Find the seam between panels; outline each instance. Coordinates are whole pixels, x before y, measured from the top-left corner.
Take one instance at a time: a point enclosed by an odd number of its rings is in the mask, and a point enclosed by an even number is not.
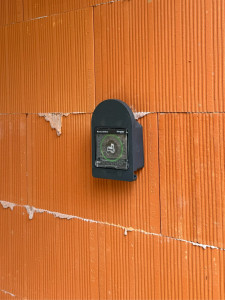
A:
[[[160,151],[159,134],[159,113],[157,113],[157,129],[158,145],[158,179],[159,185],[158,183],[159,195],[159,202],[160,218],[160,232],[162,235],[162,219],[161,215],[162,211],[161,202],[160,185],[161,180],[160,175]]]
[[[123,225],[112,223],[105,221],[90,219],[79,216],[66,214],[61,212],[51,211],[46,209],[38,208],[31,206],[27,205],[23,205],[11,202],[0,200],[0,204],[2,205],[3,209],[7,209],[7,208],[11,209],[12,212],[14,208],[14,207],[18,207],[26,209],[30,221],[34,218],[34,214],[38,213],[40,214],[44,213],[63,220],[66,221],[73,220],[73,219],[81,221],[88,223],[96,224],[113,227],[114,228],[120,229],[124,231],[124,236],[127,236],[128,232],[133,232],[147,235],[152,236],[174,240],[185,243],[202,248],[204,250],[208,248],[213,250],[214,249],[218,250],[225,251],[225,248],[219,247],[214,245],[204,244],[199,243],[201,242],[190,241],[192,240],[187,240],[173,236],[164,235],[160,233],[149,232],[143,229],[139,228],[128,227]]]
[[[28,22],[44,18],[53,17],[51,16],[56,16],[60,15],[77,11],[82,10],[84,10],[90,8],[94,8],[99,6],[108,5],[119,2],[126,1],[124,0],[112,0],[108,2],[99,3],[99,4],[88,5],[83,7],[77,8],[76,8],[69,10],[59,12],[47,15],[39,16],[40,17],[30,18],[25,20],[24,15],[24,0],[22,3],[22,14],[23,16],[22,21],[17,21],[0,25],[0,29],[2,27],[9,26],[22,23]],[[130,1],[132,0],[127,0]]]

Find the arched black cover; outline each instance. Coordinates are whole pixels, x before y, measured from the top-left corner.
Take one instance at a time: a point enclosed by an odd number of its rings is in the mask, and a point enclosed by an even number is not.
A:
[[[92,174],[94,177],[101,178],[118,180],[127,181],[132,181],[136,180],[136,176],[133,172],[140,168],[144,167],[143,146],[143,140],[142,127],[135,119],[132,111],[128,105],[120,100],[110,99],[102,102],[97,106],[93,114],[92,119]],[[125,170],[110,168],[96,167],[96,131],[98,128],[107,129],[125,129],[127,133],[127,147],[128,151],[127,156],[129,168]]]

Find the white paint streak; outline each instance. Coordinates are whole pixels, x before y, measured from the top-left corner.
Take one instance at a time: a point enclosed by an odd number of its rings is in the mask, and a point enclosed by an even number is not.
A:
[[[15,295],[7,291],[1,289],[0,291],[13,297],[17,297]]]
[[[42,17],[32,18],[34,19],[29,19],[28,21],[41,19],[49,17],[47,16],[40,16]]]
[[[136,229],[131,227],[127,227],[117,224],[110,223],[91,219],[87,219],[82,217],[71,215],[66,214],[58,212],[51,211],[44,209],[36,208],[32,206],[26,205],[21,205],[14,203],[9,202],[0,200],[0,204],[1,204],[3,208],[11,208],[12,211],[14,207],[18,207],[25,208],[29,216],[29,219],[32,220],[34,216],[34,213],[46,213],[52,215],[56,218],[64,219],[68,220],[75,219],[86,222],[115,227],[116,228],[124,230],[124,234],[126,237],[128,232],[136,232],[148,235],[157,236],[163,238],[171,239],[174,240],[190,244],[194,246],[200,247],[204,249],[210,248],[211,249],[215,249],[225,251],[225,249],[223,248],[217,247],[212,245],[202,244],[195,242],[162,235],[162,234],[153,233],[140,229]]]
[[[210,245],[202,244],[196,242],[192,242],[181,239],[175,239],[178,241],[189,243],[190,243],[194,246],[202,247],[204,249],[210,248],[213,249],[225,250],[225,249]]]

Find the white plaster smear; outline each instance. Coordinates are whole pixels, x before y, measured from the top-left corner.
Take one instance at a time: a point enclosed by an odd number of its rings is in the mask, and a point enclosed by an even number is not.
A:
[[[1,204],[3,208],[10,208],[12,211],[14,207],[20,207],[25,208],[28,214],[30,220],[32,220],[34,216],[34,213],[46,213],[52,215],[56,218],[71,220],[71,219],[75,219],[86,222],[90,223],[94,223],[103,225],[115,227],[124,231],[124,235],[127,236],[128,232],[133,232],[131,231],[137,232],[148,235],[157,236],[163,238],[171,239],[174,240],[186,243],[203,248],[204,249],[211,248],[209,249],[225,250],[224,248],[217,247],[212,245],[202,244],[199,243],[186,240],[167,236],[160,234],[148,232],[144,230],[140,229],[136,229],[131,227],[127,227],[117,224],[110,223],[96,220],[83,218],[78,216],[70,215],[58,212],[51,211],[44,209],[36,208],[32,206],[26,205],[21,205],[14,203],[9,202],[0,200],[0,204]]]
[[[143,117],[151,113],[152,112],[135,112],[133,113],[136,120],[138,120],[138,119]]]
[[[66,113],[40,113],[38,114],[40,117],[44,117],[46,121],[48,121],[50,124],[51,128],[56,130],[57,136],[59,136],[61,135],[62,121],[62,117],[64,116],[68,116],[69,114],[70,113],[64,114]]]
[[[46,121],[48,121],[50,124],[51,128],[56,130],[57,136],[59,136],[61,135],[62,123],[62,117],[67,117],[71,114],[82,114],[85,112],[73,112],[71,113],[38,113],[38,114],[40,117],[44,117]]]
[[[9,202],[4,201],[0,201],[2,206],[4,207],[2,208],[10,208],[12,211],[13,209],[16,205],[16,204]]]
[[[0,291],[13,297],[17,297],[15,295],[7,291],[0,289]]]

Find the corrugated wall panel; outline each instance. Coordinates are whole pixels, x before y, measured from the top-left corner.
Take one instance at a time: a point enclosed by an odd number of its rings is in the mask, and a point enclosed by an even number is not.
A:
[[[145,168],[137,174],[138,180],[132,183],[94,179],[91,174],[91,114],[79,114],[77,115],[71,115],[63,119],[63,125],[61,138],[57,137],[55,130],[51,130],[49,123],[42,118],[35,115],[29,115],[27,132],[28,138],[28,197],[29,205],[54,211],[62,212],[87,218],[119,224],[126,226],[131,226],[154,232],[159,232],[160,228],[158,156],[157,115],[153,114],[140,121],[144,127],[145,157]],[[150,172],[151,177],[147,176]]]
[[[225,171],[224,158],[225,154],[224,150],[225,140],[224,141],[225,118],[225,114],[166,114],[160,116],[159,120],[160,178],[160,190],[162,210],[161,209],[162,233],[166,235],[191,240],[201,243],[224,247],[225,229],[224,225],[225,209],[224,177]]]
[[[0,83],[0,112],[53,112],[62,111],[66,112],[79,111],[88,112],[93,111],[95,101],[94,88],[94,60],[93,37],[93,17],[92,8],[36,20],[3,27],[0,31],[2,46],[2,50],[0,54],[0,64],[2,67],[2,79]]]
[[[196,246],[164,237],[148,235],[137,232],[131,232],[125,237],[122,230],[108,225],[89,223],[79,220],[61,220],[47,214],[35,214],[33,221],[29,220],[24,208],[14,208],[14,212],[0,208],[1,213],[0,224],[6,229],[0,233],[4,245],[1,249],[0,264],[1,283],[4,289],[14,294],[17,298],[38,299],[183,299],[224,299],[224,285],[222,284],[224,277],[224,251],[209,249],[205,250]],[[0,291],[0,296],[3,300],[5,295]],[[10,261],[8,258],[10,248]]]
[[[156,111],[155,92],[155,83],[156,77],[155,70],[154,47],[154,14],[153,5],[141,0],[142,1],[124,1],[108,5],[100,6],[94,9],[95,48],[96,84],[96,101],[99,102],[108,98],[124,99],[135,111]]]
[[[179,0],[171,1],[158,0],[158,1],[135,0],[131,1],[122,1],[110,5],[100,6],[95,9],[95,36],[96,88],[96,94],[97,102],[109,98],[125,99],[136,111],[183,112],[201,112],[224,111],[224,91],[225,63],[223,50],[225,45],[224,34],[225,27],[224,16],[225,1],[213,1],[209,0],[199,1],[183,1]]]
[[[224,112],[225,44],[225,0],[182,1],[178,0],[123,0],[119,1],[97,0],[24,0],[22,9],[20,0],[11,1],[7,0],[0,3],[0,221],[0,299],[11,299],[13,295],[19,299],[224,299],[224,232],[224,182],[225,165],[224,138],[225,114],[216,112]],[[134,111],[157,111],[138,120],[143,125],[145,158],[145,167],[137,173],[137,181],[130,183],[92,178],[91,172],[91,115],[97,103],[108,98],[119,98],[131,106]],[[59,138],[44,117],[37,115],[43,112],[83,112],[62,117],[62,133]],[[12,207],[17,203],[13,211],[2,207]]]
[[[0,3],[0,26],[2,25],[14,23],[23,21],[23,0],[1,0]]]
[[[0,200],[20,203],[25,205],[27,201],[26,180],[26,137],[26,115],[0,115]]]

